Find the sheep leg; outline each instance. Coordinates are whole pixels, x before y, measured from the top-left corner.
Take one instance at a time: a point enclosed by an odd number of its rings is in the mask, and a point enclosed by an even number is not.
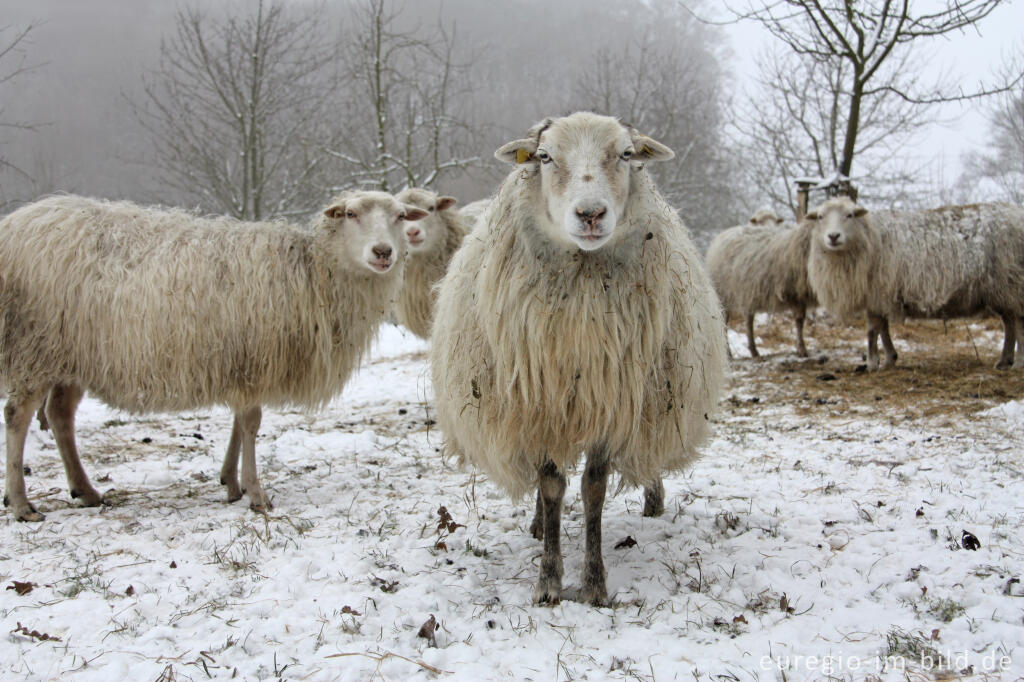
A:
[[[882,328],[882,324],[884,319],[880,316],[869,313],[867,317],[867,366],[868,370],[873,371],[877,370],[879,365],[879,359],[877,345],[878,336]]]
[[[241,436],[241,430],[239,424],[239,416],[234,416],[232,430],[222,466],[220,477],[220,483],[226,486],[228,503],[234,502],[242,498],[243,492],[238,477],[238,464],[240,452]]]
[[[665,507],[664,501],[665,495],[664,485],[660,476],[654,479],[649,485],[644,487],[644,500],[643,517],[656,517],[660,516],[664,513]]]
[[[6,439],[6,489],[4,499],[5,506],[11,507],[16,521],[41,521],[46,517],[36,509],[27,498],[23,466],[24,448],[28,430],[33,416],[41,403],[46,391],[46,387],[27,393],[11,393],[4,410]]]
[[[803,330],[806,316],[806,306],[802,305],[794,308],[794,319],[796,328],[797,346],[797,357],[807,357],[808,353],[805,342]]]
[[[102,495],[93,487],[82,465],[75,441],[74,428],[76,411],[85,391],[77,384],[58,384],[52,387],[45,403],[45,414],[55,439],[65,470],[71,497],[80,499],[83,506],[99,506],[103,501]]]
[[[729,314],[726,310],[723,315],[724,328],[725,334],[725,345],[727,358],[732,361],[733,357],[731,351],[731,346],[729,342],[728,336],[729,326]]]
[[[255,458],[255,440],[261,421],[261,410],[260,405],[235,412],[235,417],[239,424],[242,465],[241,477],[242,491],[250,498],[250,508],[257,512],[264,512],[272,509],[272,504],[260,485]]]
[[[888,317],[881,317],[882,322],[880,332],[882,344],[886,354],[886,368],[895,367],[898,356],[893,343],[890,333]]]
[[[607,604],[606,574],[602,554],[602,514],[610,467],[608,452],[602,448],[589,453],[582,481],[582,495],[584,504],[586,537],[585,561],[582,575],[580,601],[600,606]]]
[[[642,515],[646,517],[659,517],[665,512],[664,500],[665,496],[664,484],[659,476],[643,489],[644,505]],[[544,535],[543,514],[543,505],[540,490],[538,489],[535,506],[535,512],[529,528],[531,535],[538,540],[543,540]]]
[[[538,540],[543,540],[544,534],[544,528],[543,503],[540,488],[538,488],[535,505],[535,512],[529,528],[531,535]]]
[[[1017,344],[1016,329],[1017,320],[1015,315],[1007,314],[1001,314],[1004,328],[1004,343],[1001,355],[995,366],[996,369],[1005,369],[1011,367],[1014,363],[1016,342]]]
[[[544,546],[540,566],[540,572],[534,595],[534,603],[555,605],[560,602],[562,584],[563,566],[560,544],[560,529],[561,513],[566,484],[566,478],[551,461],[547,461],[540,469],[539,489],[543,506]]]
[[[754,331],[754,314],[753,313],[746,315],[746,329],[748,341],[748,347],[752,358],[758,358],[759,354],[756,347]]]

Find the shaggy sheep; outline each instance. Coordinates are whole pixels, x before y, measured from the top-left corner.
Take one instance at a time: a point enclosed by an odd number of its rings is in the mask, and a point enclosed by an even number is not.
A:
[[[748,347],[752,357],[759,357],[754,334],[754,316],[756,312],[792,311],[795,318],[798,356],[807,357],[803,328],[807,308],[818,305],[807,279],[807,261],[810,244],[810,227],[806,225],[783,227],[782,220],[769,210],[761,210],[752,217],[749,224],[730,228],[718,234],[709,246],[706,263],[727,318],[734,313],[745,316]]]
[[[625,484],[642,485],[691,462],[706,437],[723,380],[725,360],[722,312],[705,269],[678,214],[662,200],[644,168],[645,162],[671,159],[672,151],[613,118],[582,112],[536,125],[526,138],[507,143],[496,152],[497,158],[520,165],[504,181],[485,219],[478,222],[455,256],[439,288],[431,354],[438,418],[446,437],[446,451],[483,468],[496,483],[517,497],[539,486],[542,501],[544,549],[534,596],[539,604],[559,601],[562,579],[560,520],[567,472],[586,451],[582,488],[586,521],[586,553],[580,598],[598,605],[607,599],[601,544],[601,514],[610,470],[617,471]]]
[[[310,230],[279,223],[244,223],[225,218],[200,218],[182,211],[140,207],[127,202],[106,202],[74,196],[54,196],[19,209],[0,222],[0,379],[10,391],[6,409],[6,502],[18,520],[42,520],[26,495],[22,466],[25,437],[32,416],[45,397],[46,414],[64,464],[72,496],[91,506],[103,501],[80,464],[74,438],[74,413],[85,390],[112,406],[133,412],[174,411],[224,403],[234,410],[235,425],[222,472],[230,500],[246,491],[255,510],[270,506],[257,477],[254,447],[263,404],[320,406],[338,392],[361,358],[400,287],[405,221],[426,217],[426,212],[377,191],[338,196]],[[237,480],[238,451],[242,452],[242,488]]]
[[[888,329],[889,319],[962,317],[994,312],[1002,318],[1005,332],[1004,346],[996,367],[1003,368],[1013,365],[1016,323],[1024,310],[1024,208],[1000,204],[979,204],[910,212],[868,211],[845,196],[828,200],[806,216],[813,230],[808,266],[810,283],[819,300],[829,310],[845,318],[862,312],[867,314],[868,369],[878,368],[877,336],[881,334],[888,366],[895,364],[897,357]]]
[[[426,339],[430,334],[430,326],[436,294],[434,286],[444,274],[451,258],[460,245],[472,222],[455,209],[456,199],[449,196],[440,196],[428,190],[413,188],[404,190],[397,195],[398,200],[428,212],[428,217],[406,227],[406,234],[410,244],[405,274],[405,280],[396,303],[395,310],[398,321],[418,337]]]

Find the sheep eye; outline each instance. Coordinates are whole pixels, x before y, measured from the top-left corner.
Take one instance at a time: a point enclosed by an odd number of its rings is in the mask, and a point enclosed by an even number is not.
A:
[[[403,212],[399,214],[399,220],[406,220],[407,218],[407,213]]]
[[[547,152],[543,150],[539,150],[536,154],[537,158],[544,164],[550,163],[552,160],[550,156]]]
[[[354,219],[358,216],[357,215],[354,211],[348,210],[350,211],[346,211],[346,218],[350,219]]]
[[[434,212],[436,207],[432,206],[428,208],[429,213],[430,212]]]
[[[848,212],[846,216],[848,219],[852,219],[854,216],[853,212]]]
[[[627,149],[622,152],[621,157],[623,160],[627,161],[631,158],[633,154],[633,150]]]

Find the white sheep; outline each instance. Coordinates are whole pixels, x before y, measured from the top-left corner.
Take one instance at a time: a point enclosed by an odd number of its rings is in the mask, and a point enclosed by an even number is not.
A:
[[[610,470],[617,471],[626,485],[643,485],[692,462],[706,437],[724,377],[725,354],[722,312],[704,266],[680,217],[660,196],[644,168],[645,162],[671,159],[672,151],[614,118],[583,112],[535,125],[528,137],[505,144],[495,155],[518,166],[503,183],[486,216],[465,240],[440,285],[431,353],[436,405],[448,452],[481,467],[498,484],[517,497],[539,486],[542,501],[544,549],[534,596],[538,603],[557,603],[561,593],[560,517],[567,473],[586,451],[582,488],[586,521],[586,552],[580,599],[598,605],[608,599],[601,546],[601,514]]]
[[[440,196],[432,191],[411,187],[396,194],[399,201],[419,208],[428,212],[427,218],[407,226],[406,232],[409,242],[409,256],[407,260],[404,283],[397,299],[395,309],[397,320],[419,338],[429,338],[436,292],[433,287],[443,276],[452,257],[472,225],[472,221],[464,216],[455,207],[456,199],[449,196]]]
[[[347,193],[332,201],[311,230],[279,223],[245,223],[226,218],[200,218],[189,213],[71,196],[53,196],[17,210],[0,222],[0,378],[10,393],[6,407],[6,501],[18,521],[44,518],[27,499],[22,467],[25,438],[33,414],[45,398],[46,414],[64,463],[72,496],[91,506],[102,502],[80,463],[74,440],[74,413],[85,390],[112,406],[132,412],[176,411],[223,403],[234,410],[235,426],[222,471],[230,500],[248,493],[253,509],[266,509],[270,503],[258,480],[254,450],[263,405],[321,406],[342,388],[397,294],[405,252],[404,223],[427,215],[380,192]],[[238,451],[242,452],[242,488],[237,480]]]
[[[867,313],[868,369],[878,369],[877,337],[881,333],[887,367],[895,364],[897,357],[889,332],[889,320],[908,318],[950,318],[995,313],[1002,318],[1005,332],[1004,345],[996,369],[1013,365],[1016,323],[1024,311],[1024,208],[1002,204],[978,204],[919,211],[868,211],[847,197],[840,197],[828,200],[806,216],[813,229],[808,268],[810,283],[822,305],[842,318]]]
[[[724,230],[711,241],[706,257],[707,267],[728,319],[732,313],[745,316],[748,347],[752,357],[759,357],[754,334],[754,315],[758,312],[792,311],[795,320],[797,356],[806,357],[807,351],[803,331],[807,308],[816,306],[817,302],[809,286],[807,274],[807,261],[810,244],[810,226],[787,225],[770,210],[763,209],[754,214],[749,223]]]

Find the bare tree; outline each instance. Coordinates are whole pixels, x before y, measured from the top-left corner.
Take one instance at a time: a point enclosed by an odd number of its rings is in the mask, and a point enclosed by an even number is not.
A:
[[[919,9],[908,0],[764,0],[733,11],[737,18],[757,21],[782,43],[789,54],[770,61],[761,74],[767,90],[750,103],[755,112],[765,101],[772,101],[764,115],[755,114],[761,144],[766,150],[792,152],[778,157],[788,176],[818,172],[830,163],[835,172],[850,178],[855,159],[875,151],[890,156],[927,120],[921,106],[967,100],[1006,91],[1013,84],[979,85],[969,92],[940,82],[926,84],[919,77],[924,56],[920,49],[928,40],[974,27],[1006,0],[948,0],[943,7]],[[806,139],[786,151],[785,135],[801,136]]]
[[[11,25],[0,27],[0,88],[17,78],[25,75],[40,65],[28,63],[25,48],[36,25],[30,23],[23,27],[17,28]],[[8,132],[17,131],[36,131],[38,124],[12,118],[4,107],[0,105],[0,129]],[[6,171],[21,177],[21,179],[32,182],[31,176],[3,152],[4,139],[0,137],[0,172]],[[13,199],[0,192],[0,209]]]
[[[467,103],[473,86],[470,62],[460,62],[457,55],[457,34],[454,24],[447,28],[440,23],[432,30],[403,25],[401,9],[386,0],[364,0],[353,9],[342,62],[345,75],[338,91],[345,94],[345,127],[327,150],[342,165],[345,186],[358,186],[390,191],[412,186],[429,187],[445,176],[457,174],[480,163],[475,144],[475,127],[471,124]]]
[[[766,51],[759,60],[758,95],[750,97],[738,117],[738,127],[747,149],[748,170],[754,179],[753,183],[774,205],[786,205],[795,210],[796,202],[794,180],[804,177],[828,178],[841,168],[844,150],[844,132],[848,126],[844,85],[850,66],[842,61],[804,61],[797,54]],[[886,91],[866,100],[859,111],[858,140],[855,150],[860,169],[858,175],[865,179],[867,195],[890,203],[899,200],[917,172],[905,162],[894,162],[899,153],[931,120],[926,109]],[[914,78],[908,62],[911,53],[904,53],[894,60],[892,73],[906,80]]]
[[[650,167],[661,190],[672,204],[682,209],[690,228],[705,235],[734,223],[747,207],[737,162],[724,142],[726,122],[726,77],[722,69],[717,30],[708,28],[671,3],[656,2],[629,17],[634,26],[630,39],[599,48],[576,76],[572,108],[585,108],[619,117],[674,149],[677,155],[673,162]]]
[[[134,104],[139,120],[153,137],[155,160],[165,184],[179,192],[184,200],[210,210],[249,220],[304,213],[321,198],[320,181],[315,177],[324,163],[317,139],[328,116],[329,89],[325,71],[335,56],[328,40],[321,8],[300,10],[279,1],[259,1],[248,13],[211,16],[197,9],[184,9],[176,15],[174,32],[162,42],[160,67],[145,80],[142,101]]]
[[[1019,87],[1017,91],[1003,96],[990,113],[991,138],[985,151],[969,152],[964,159],[966,173],[961,182],[975,182],[982,180],[992,184],[994,191],[988,192],[992,197],[1018,204],[1024,204],[1024,87]]]

